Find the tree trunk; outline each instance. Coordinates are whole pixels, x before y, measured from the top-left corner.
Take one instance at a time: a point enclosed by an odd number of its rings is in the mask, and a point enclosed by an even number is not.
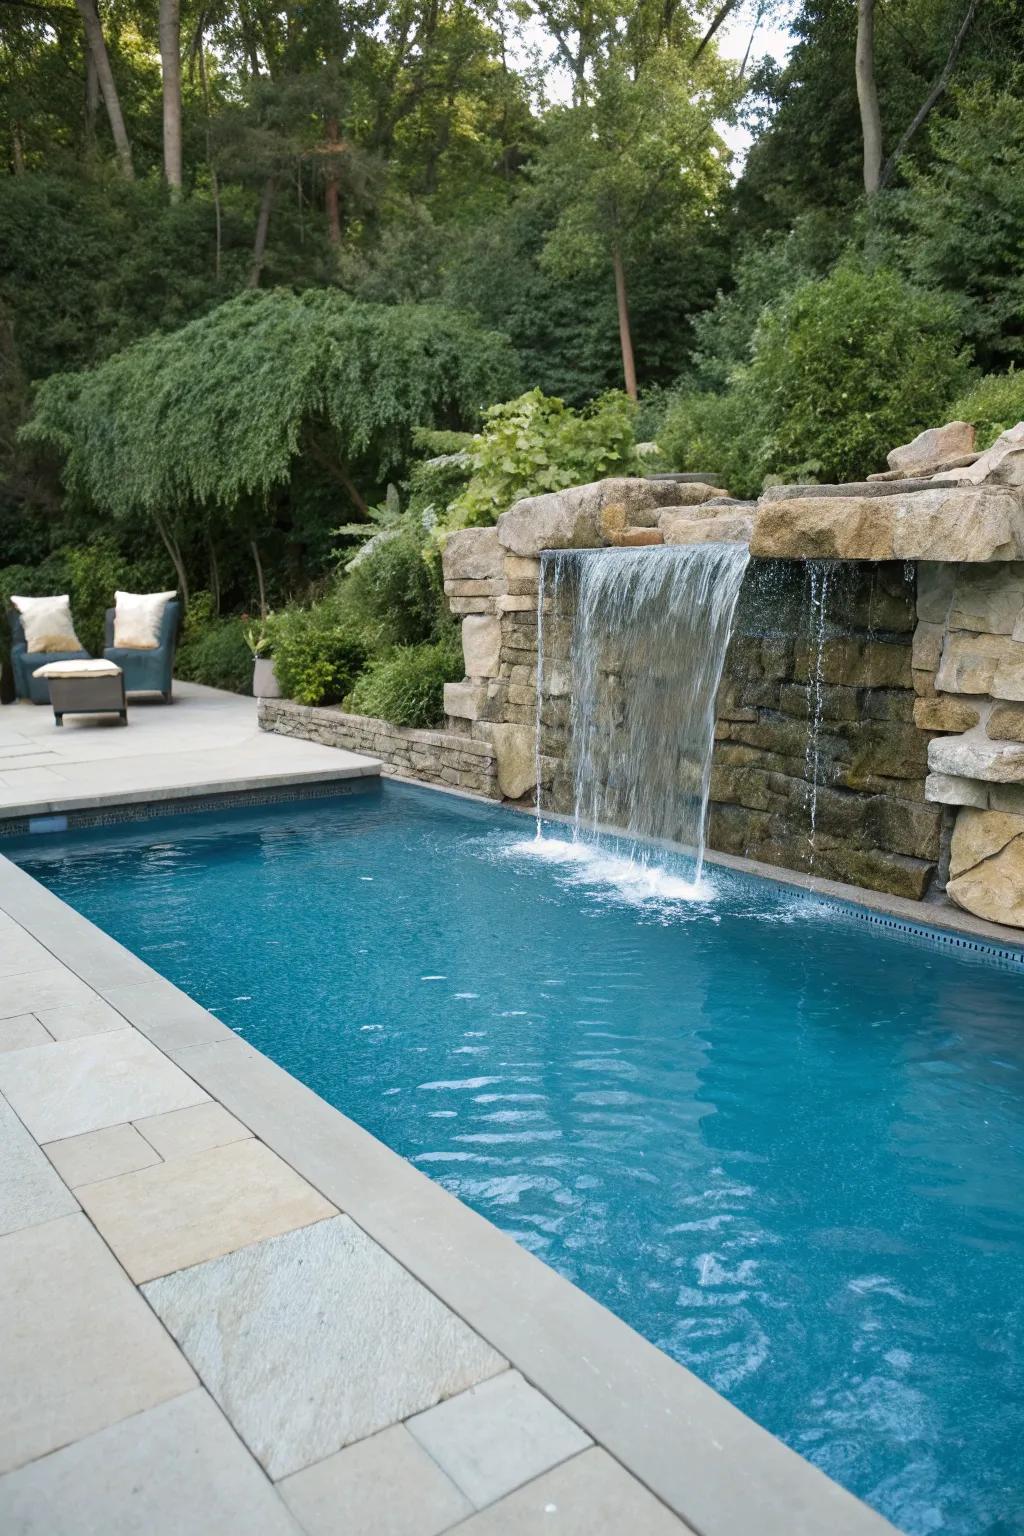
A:
[[[874,14],[875,0],[858,0],[858,18],[855,60],[856,83],[862,131],[863,149],[863,175],[865,190],[870,197],[879,189],[882,163],[882,133],[878,98],[874,67]]]
[[[198,54],[199,71],[206,121],[205,137],[207,160],[210,173],[215,219],[215,276],[219,279],[221,274],[222,256],[222,214],[218,175],[212,151],[210,102],[207,71],[205,64],[205,40],[200,36]]]
[[[187,609],[189,602],[189,590],[187,576],[180,547],[176,540],[160,516],[154,516],[155,525],[175,568],[178,580],[183,607]]]
[[[172,201],[180,200],[183,184],[182,161],[182,122],[180,32],[180,0],[159,0],[159,41],[161,60],[163,95],[163,142],[165,178],[170,189]]]
[[[980,0],[970,0],[966,13],[954,39],[942,71],[881,170],[880,186],[885,187],[891,178],[897,162],[948,87],[952,75],[966,36],[973,22]]]
[[[207,543],[209,559],[209,570],[210,590],[213,601],[214,616],[220,617],[221,608],[221,587],[219,567],[216,551],[212,538],[207,533]]]
[[[620,342],[626,394],[634,401],[638,398],[637,384],[631,330],[631,325],[625,274],[622,257],[618,246],[613,246],[612,257],[615,281]]]
[[[341,224],[340,220],[338,158],[341,148],[337,118],[331,117],[326,123],[326,166],[325,209],[327,214],[329,239],[332,245],[337,246],[341,244]]]
[[[265,581],[263,568],[258,546],[255,540],[249,540],[257,576],[259,596],[260,613],[261,619],[266,620],[268,611],[267,606]]]
[[[269,228],[270,219],[275,190],[276,177],[270,175],[265,182],[259,209],[251,263],[247,283],[248,287],[256,289],[259,285]]]
[[[15,176],[25,175],[24,150],[20,123],[13,123],[12,128],[12,169]]]
[[[87,46],[85,52],[86,77],[85,82],[84,126],[84,147],[86,163],[90,163],[94,160],[96,151],[96,120],[100,95],[99,80],[94,57],[91,49]]]
[[[75,0],[82,19],[88,48],[94,63],[101,93],[103,97],[122,175],[128,180],[134,179],[131,149],[95,0]]]

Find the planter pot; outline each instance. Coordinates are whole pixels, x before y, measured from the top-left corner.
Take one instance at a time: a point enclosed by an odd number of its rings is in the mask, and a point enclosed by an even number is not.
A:
[[[252,690],[254,696],[258,698],[281,698],[281,690],[275,677],[272,658],[267,657],[258,657],[254,659]]]

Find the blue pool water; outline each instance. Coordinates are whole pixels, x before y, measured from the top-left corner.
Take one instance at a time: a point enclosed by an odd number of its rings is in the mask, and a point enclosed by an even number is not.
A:
[[[522,816],[391,784],[354,796],[6,843],[22,865],[289,1070],[566,1275],[909,1533],[1003,1536],[1024,1530],[1024,1203],[1024,970],[877,926],[769,884],[711,870],[709,892],[695,901],[671,872],[632,884],[613,864],[552,843],[538,849]]]

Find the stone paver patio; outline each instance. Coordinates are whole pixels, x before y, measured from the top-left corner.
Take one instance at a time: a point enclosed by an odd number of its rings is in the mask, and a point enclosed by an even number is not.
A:
[[[129,695],[127,728],[111,716],[69,716],[59,729],[49,707],[20,702],[0,708],[0,816],[29,814],[194,793],[375,775],[380,767],[373,759],[311,743],[259,732],[255,700],[194,684],[176,682],[172,706]]]

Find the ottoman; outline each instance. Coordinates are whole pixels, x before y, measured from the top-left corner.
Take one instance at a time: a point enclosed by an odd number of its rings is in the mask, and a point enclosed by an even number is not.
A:
[[[123,724],[128,724],[122,668],[102,658],[51,662],[36,670],[32,675],[46,679],[57,726],[63,726],[63,715],[70,713],[117,713]]]

